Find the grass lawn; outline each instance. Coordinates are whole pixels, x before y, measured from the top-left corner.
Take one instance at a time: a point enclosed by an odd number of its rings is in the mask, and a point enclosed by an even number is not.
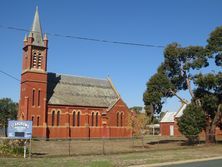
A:
[[[0,166],[15,167],[15,166],[22,167],[28,167],[32,166],[41,167],[65,167],[69,166],[78,167],[108,167],[137,165],[144,164],[148,164],[165,162],[174,161],[184,160],[197,159],[213,157],[220,156],[222,155],[222,147],[221,143],[216,145],[207,145],[191,146],[187,146],[180,148],[164,150],[154,150],[142,152],[128,153],[115,154],[107,155],[81,155],[77,156],[75,155],[68,157],[69,156],[57,157],[59,156],[53,157],[47,157],[27,159],[19,158],[0,158]]]

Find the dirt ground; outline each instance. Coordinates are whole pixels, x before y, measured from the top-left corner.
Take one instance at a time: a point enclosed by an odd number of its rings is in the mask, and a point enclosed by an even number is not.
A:
[[[125,139],[116,139],[104,140],[100,139],[86,140],[52,140],[48,141],[44,140],[32,140],[31,146],[32,150],[32,154],[34,157],[43,156],[74,155],[89,155],[112,154],[125,153],[140,152],[155,151],[159,150],[176,149],[182,149],[187,147],[186,143],[186,139],[183,137],[171,137],[151,136],[147,136],[143,138]]]

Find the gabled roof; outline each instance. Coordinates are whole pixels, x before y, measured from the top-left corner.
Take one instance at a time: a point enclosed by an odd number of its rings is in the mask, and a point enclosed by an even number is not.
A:
[[[109,107],[116,102],[119,98],[119,96],[111,83],[112,82],[108,79],[100,79],[83,77],[75,76],[64,75],[53,73],[48,73],[48,79],[47,92],[48,104],[63,105],[75,105],[80,106],[103,107]]]
[[[183,111],[184,111],[188,104],[188,102],[186,103],[182,103],[182,106],[180,108],[177,112],[166,112],[166,113],[160,122],[163,122],[161,123],[166,122],[174,122],[175,120],[173,119],[181,117],[183,115]]]
[[[174,117],[176,113],[174,112],[166,112],[166,113],[160,122],[163,123],[170,122],[174,122]]]

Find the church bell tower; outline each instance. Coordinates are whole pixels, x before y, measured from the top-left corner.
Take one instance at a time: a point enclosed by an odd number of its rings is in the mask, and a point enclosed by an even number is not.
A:
[[[23,120],[33,120],[33,135],[38,134],[42,134],[43,138],[46,134],[45,135],[45,131],[47,124],[47,57],[48,41],[46,33],[43,38],[39,16],[38,7],[36,7],[35,15],[34,18],[31,30],[28,36],[29,37],[25,36],[24,41],[22,64],[21,84],[18,119]]]

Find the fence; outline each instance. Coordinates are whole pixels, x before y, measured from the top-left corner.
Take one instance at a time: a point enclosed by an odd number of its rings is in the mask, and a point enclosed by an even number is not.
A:
[[[187,145],[187,139],[184,137],[177,137],[155,136],[146,136],[142,137],[127,139],[93,139],[89,140],[85,139],[47,139],[49,140],[41,139],[35,139],[37,138],[32,139],[28,146],[28,150],[29,150],[33,157],[58,156],[65,156],[84,155],[88,155],[111,154],[122,153],[141,152],[145,152],[161,150],[176,149],[184,149]],[[4,138],[0,138],[0,144],[4,141],[9,139]],[[202,138],[197,144],[205,143]],[[222,137],[221,137],[216,140],[219,142],[221,141]],[[19,147],[23,147],[21,144]]]

